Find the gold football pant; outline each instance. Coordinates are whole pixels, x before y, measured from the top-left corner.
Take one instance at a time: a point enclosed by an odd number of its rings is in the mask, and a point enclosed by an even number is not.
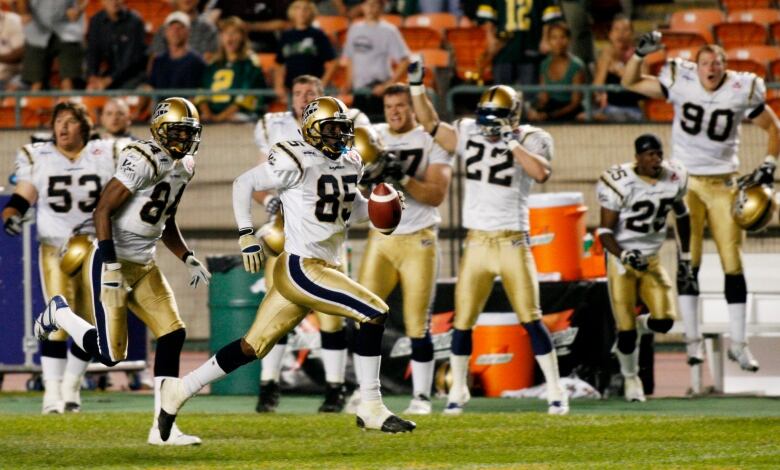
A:
[[[648,308],[652,319],[676,319],[676,303],[673,297],[671,280],[661,264],[658,255],[648,257],[649,265],[648,270],[641,272],[624,266],[617,257],[607,254],[607,267],[608,287],[613,314],[618,331],[630,331],[636,329],[636,315],[637,295]]]
[[[46,303],[55,295],[62,295],[77,314],[90,323],[94,324],[89,308],[89,283],[82,283],[82,277],[78,275],[71,277],[60,269],[61,258],[59,253],[60,249],[52,245],[41,244],[39,250],[39,270],[41,281],[41,286]],[[66,341],[69,333],[61,329],[49,335],[48,341]]]
[[[424,338],[428,330],[430,309],[435,288],[437,265],[437,237],[434,229],[427,228],[410,234],[386,236],[374,230],[370,231],[358,278],[358,282],[383,299],[387,298],[400,280],[403,300],[403,315],[406,335],[411,338]]]
[[[90,303],[97,331],[99,351],[102,357],[111,362],[117,362],[126,358],[128,339],[127,326],[127,310],[131,310],[150,330],[156,339],[185,327],[179,313],[172,289],[154,261],[143,265],[120,259],[122,274],[127,285],[132,289],[127,298],[127,306],[120,308],[105,307],[100,300],[102,269],[102,260],[96,247],[93,248],[87,258],[83,273],[86,282],[91,284]]]
[[[716,244],[724,274],[742,274],[741,247],[743,234],[741,229],[736,223],[731,215],[731,210],[736,192],[736,173],[726,175],[700,176],[689,176],[688,189],[685,199],[689,209],[690,216],[691,234],[690,246],[693,267],[701,266],[703,234],[705,223],[709,228],[710,232]]]
[[[254,322],[243,339],[253,348],[257,357],[262,358],[281,337],[286,334],[306,316],[311,309],[332,316],[350,318],[359,323],[369,321],[387,314],[388,308],[383,300],[363,286],[350,279],[337,267],[328,264],[322,260],[302,257],[284,252],[279,257],[273,270],[273,287],[268,291],[259,308]]]
[[[521,323],[527,323],[541,319],[541,312],[535,262],[530,249],[527,232],[517,231],[490,231],[470,230],[467,236],[455,292],[455,311],[454,328],[467,331],[473,327],[482,311],[491,292],[496,276],[501,276],[503,286],[512,307]]]

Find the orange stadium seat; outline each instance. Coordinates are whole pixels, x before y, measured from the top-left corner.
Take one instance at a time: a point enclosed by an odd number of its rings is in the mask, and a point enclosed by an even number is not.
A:
[[[771,76],[774,81],[779,81],[780,79],[780,59],[775,59],[777,60],[770,61],[769,67],[769,71]]]
[[[334,44],[334,46],[338,49],[343,49],[344,45],[346,41],[348,30],[337,31],[336,38]]]
[[[170,2],[155,0],[126,0],[125,3],[129,9],[136,10],[144,20],[147,33],[155,33],[163,23],[165,18],[174,10]]]
[[[693,47],[699,47],[704,45],[708,42],[704,35],[699,32],[687,31],[679,31],[666,29],[660,31],[663,33],[662,42],[667,49],[677,49]]]
[[[487,42],[485,30],[480,27],[472,27],[468,28],[454,28],[446,30],[446,40],[452,47],[454,55],[455,68],[456,76],[462,80],[467,80],[467,74],[475,73],[479,71],[479,59],[485,51]]]
[[[645,114],[648,120],[656,122],[672,122],[674,115],[674,110],[672,104],[668,103],[662,99],[649,99],[645,101]]]
[[[323,16],[317,16],[317,17],[313,25],[325,32],[334,44],[336,44],[337,34],[341,31],[345,31],[349,26],[349,22],[346,17],[334,15],[330,16],[325,15]]]
[[[404,26],[399,29],[409,49],[413,50],[439,48],[441,45],[442,38],[440,33],[436,30],[428,27]]]
[[[780,44],[780,21],[779,21],[771,24],[770,24],[769,28],[770,32],[770,36],[774,42],[776,44]]]
[[[775,60],[780,59],[780,48],[773,46],[747,46],[747,47],[733,48],[727,51],[727,67],[734,70],[752,72],[762,77],[766,77],[770,63]]]
[[[701,35],[707,43],[713,43],[713,38],[711,29],[715,24],[723,22],[725,19],[723,12],[718,9],[689,9],[674,12],[670,19],[670,25],[669,29],[673,31],[695,33]]]
[[[696,57],[699,47],[691,47],[687,48],[682,48],[669,50],[667,53],[667,59],[681,58],[687,60],[695,61]]]
[[[436,87],[437,90],[441,90],[444,84],[438,82],[438,76],[437,69],[447,68],[450,67],[450,55],[448,51],[437,48],[433,48],[429,49],[422,49],[413,52],[421,55],[424,64],[427,69],[424,79],[424,84],[428,87]]]
[[[255,62],[261,69],[263,71],[267,86],[273,86],[274,71],[276,68],[276,53],[255,53]]]
[[[651,74],[657,75],[660,70],[666,61],[666,50],[661,50],[650,54],[645,57],[644,62],[647,66]]]
[[[753,45],[763,45],[767,43],[768,35],[767,29],[764,25],[754,22],[727,22],[714,25],[713,31],[718,43],[725,48],[738,47]]]
[[[769,8],[773,2],[773,0],[721,0],[721,4],[723,8],[727,11],[731,11],[739,9],[754,8]]]
[[[748,9],[730,11],[727,17],[727,22],[752,22],[761,24],[767,26],[774,22],[780,21],[780,10],[772,8],[752,8]]]
[[[767,100],[767,105],[773,110],[776,115],[780,115],[780,97],[774,97],[776,98],[771,98]]]
[[[403,24],[403,18],[401,15],[395,14],[383,14],[385,15],[381,15],[381,20],[383,20],[400,28]]]
[[[93,121],[96,125],[100,114],[100,113],[107,102],[110,98],[103,96],[84,96],[82,97],[76,97],[75,101],[77,101],[84,105],[88,110]]]
[[[447,29],[457,27],[457,19],[452,13],[422,13],[407,17],[403,25],[409,27],[411,26],[431,28],[437,30],[440,34],[444,34]]]

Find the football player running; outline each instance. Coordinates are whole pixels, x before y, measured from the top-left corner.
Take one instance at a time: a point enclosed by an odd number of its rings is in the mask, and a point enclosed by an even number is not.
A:
[[[82,272],[91,283],[91,306],[96,328],[73,313],[62,296],[53,297],[47,309],[35,321],[36,331],[42,338],[59,329],[67,331],[80,346],[103,364],[111,367],[125,358],[127,353],[127,314],[128,308],[148,326],[157,341],[154,369],[155,415],[148,437],[148,443],[156,445],[193,445],[201,442],[198,437],[186,435],[176,428],[166,430],[166,439],[161,439],[157,425],[160,402],[160,386],[165,378],[178,377],[180,353],[185,339],[185,326],[180,316],[172,290],[154,260],[157,241],[161,240],[172,253],[182,260],[190,274],[190,286],[194,288],[200,283],[208,284],[211,275],[187,247],[176,224],[176,211],[185,189],[194,174],[194,158],[200,142],[201,127],[197,110],[188,100],[176,97],[161,101],[154,110],[150,125],[153,140],[141,140],[127,145],[121,152],[114,177],[109,181],[99,199],[94,215],[98,244],[90,250]]]
[[[400,282],[403,300],[403,318],[406,335],[411,339],[412,399],[405,413],[412,414],[431,414],[431,395],[434,370],[434,350],[429,328],[431,303],[434,295],[438,268],[437,228],[441,218],[437,208],[446,197],[452,173],[452,158],[417,121],[413,111],[411,94],[408,85],[397,84],[389,87],[383,92],[385,123],[374,126],[385,151],[395,156],[385,161],[382,177],[394,183],[405,192],[407,208],[400,223],[391,235],[384,235],[376,230],[370,230],[357,281],[384,300]]]
[[[31,205],[37,204],[36,221],[39,246],[39,266],[42,290],[46,301],[55,295],[62,295],[79,308],[79,312],[87,312],[89,284],[83,285],[78,275],[87,247],[92,243],[87,234],[73,234],[90,220],[102,188],[114,172],[113,143],[107,140],[88,140],[92,126],[87,110],[83,105],[64,101],[55,106],[52,115],[53,141],[24,145],[16,155],[17,187],[2,212],[5,231],[8,235],[15,236],[21,233],[23,219]],[[79,412],[81,383],[91,356],[74,343],[67,349],[67,333],[61,330],[41,341],[41,364],[44,389],[42,413]],[[91,322],[92,318],[87,315],[86,320]]]
[[[689,249],[690,229],[688,210],[684,200],[687,183],[686,170],[678,163],[664,161],[661,142],[654,134],[643,134],[635,140],[635,162],[614,166],[602,174],[597,184],[597,194],[601,210],[601,222],[597,233],[607,253],[607,267],[608,285],[613,313],[617,327],[617,355],[624,380],[624,395],[627,401],[645,401],[643,386],[638,374],[638,330],[665,333],[671,329],[676,315],[676,308],[670,278],[660,263],[658,252],[666,236],[666,218],[669,210],[674,210],[679,244],[678,257],[681,275],[690,282],[693,276]],[[648,308],[650,313],[636,316],[637,296]]]
[[[392,414],[384,405],[380,394],[379,371],[384,322],[388,315],[388,307],[380,298],[342,273],[338,266],[347,223],[367,220],[367,201],[356,189],[363,169],[360,157],[352,148],[353,126],[344,104],[336,98],[320,97],[308,104],[304,110],[302,126],[304,141],[279,142],[272,147],[268,160],[243,174],[234,181],[233,202],[244,266],[248,272],[258,272],[263,262],[264,252],[254,234],[251,213],[252,191],[277,190],[283,205],[285,244],[273,272],[273,286],[262,301],[253,324],[244,336],[225,346],[201,366],[181,379],[166,379],[162,385],[162,408],[159,423],[163,439],[183,404],[206,385],[225,376],[237,368],[267,354],[278,340],[298,324],[311,310],[353,319],[361,324],[356,343],[362,400],[357,410],[357,422],[360,427],[392,433],[412,431],[416,425]]]
[[[765,103],[766,88],[763,80],[752,73],[725,70],[726,59],[724,49],[710,44],[699,48],[694,62],[677,58],[667,62],[658,77],[641,75],[640,68],[644,56],[662,48],[660,32],[651,32],[640,36],[635,55],[629,60],[621,84],[629,90],[654,98],[664,98],[674,105],[675,113],[672,132],[672,160],[682,163],[689,174],[689,185],[686,199],[691,221],[691,254],[694,277],[689,282],[682,264],[677,276],[680,307],[686,334],[688,363],[695,367],[703,361],[702,339],[697,318],[698,294],[697,274],[701,263],[703,232],[706,222],[716,244],[725,276],[725,295],[729,310],[731,343],[727,357],[737,362],[743,370],[756,372],[760,366],[747,347],[746,326],[746,305],[747,291],[741,257],[742,230],[730,214],[736,191],[739,136],[742,121],[747,118],[766,131],[768,136],[767,155],[764,161],[753,173],[751,178],[756,184],[773,184],[777,156],[780,151],[780,132],[776,116]]]
[[[301,131],[303,110],[308,103],[323,95],[324,91],[320,79],[311,75],[301,75],[294,79],[292,87],[292,111],[265,114],[258,122],[255,128],[255,142],[260,153],[259,164],[265,162],[273,145],[286,141],[304,141]],[[347,351],[347,341],[343,317],[317,313],[320,331],[322,360],[326,378],[325,399],[319,408],[319,412],[341,412],[345,404],[345,374]],[[259,230],[258,234],[264,244],[266,281],[266,293],[273,287],[273,269],[284,245],[282,216],[278,213],[281,207],[281,199],[273,191],[257,191],[252,195],[256,201],[262,203],[271,218],[271,222]],[[279,380],[287,344],[288,336],[283,336],[262,359],[260,395],[256,406],[257,412],[271,412],[277,408],[280,398]],[[368,119],[363,113],[351,109],[349,115],[355,124],[369,125]],[[346,270],[346,264],[342,262],[341,269]]]

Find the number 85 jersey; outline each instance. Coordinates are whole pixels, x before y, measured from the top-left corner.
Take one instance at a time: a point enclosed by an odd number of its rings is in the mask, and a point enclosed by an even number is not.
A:
[[[614,232],[615,239],[622,248],[628,250],[637,249],[647,256],[657,253],[666,237],[667,226],[666,219],[675,202],[682,200],[687,190],[687,173],[680,164],[664,161],[661,176],[655,181],[641,178],[635,171],[633,162],[614,166],[602,174],[597,184],[597,195],[600,206],[619,213],[618,225]]]
[[[468,229],[491,231],[501,230],[528,231],[530,227],[527,200],[534,181],[515,160],[511,152],[502,140],[493,142],[482,135],[474,119],[466,118],[454,122],[458,135],[457,153],[464,161],[466,174],[463,207],[464,226]],[[550,160],[553,155],[553,140],[549,133],[537,127],[523,125],[516,129],[520,144],[529,151]]]

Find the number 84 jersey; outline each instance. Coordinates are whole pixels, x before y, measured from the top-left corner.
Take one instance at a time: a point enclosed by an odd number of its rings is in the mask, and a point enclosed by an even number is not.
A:
[[[636,174],[634,164],[630,163],[613,166],[602,174],[597,184],[597,195],[600,206],[619,213],[618,225],[614,232],[615,239],[622,248],[628,250],[637,249],[647,256],[657,253],[666,237],[667,225],[667,215],[675,203],[682,200],[687,190],[687,173],[679,163],[664,161],[661,175],[658,180],[645,179]]]

